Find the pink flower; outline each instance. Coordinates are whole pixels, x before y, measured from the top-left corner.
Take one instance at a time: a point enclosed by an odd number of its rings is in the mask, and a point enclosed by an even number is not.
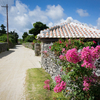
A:
[[[68,44],[66,44],[66,47],[68,47]]]
[[[83,86],[84,86],[83,90],[86,91],[88,91],[91,85],[95,84],[97,79],[97,75],[94,73],[92,73],[94,74],[89,77],[84,77]]]
[[[74,63],[77,64],[75,63],[80,62],[80,57],[78,52],[76,48],[75,48],[68,50],[66,54],[65,54],[67,61],[72,62],[70,63]]]
[[[66,86],[66,82],[62,81],[61,83],[57,84],[54,88],[54,92],[56,92],[57,93],[63,91],[61,90],[65,90]]]
[[[59,41],[60,45],[62,42],[60,39]]]
[[[44,86],[44,89],[46,89],[50,90],[50,88],[49,84],[48,84]]]
[[[100,46],[96,46],[94,49],[94,47],[88,48],[90,47],[84,47],[81,52],[81,60],[83,60],[83,64],[80,66],[84,67],[85,66],[87,68],[95,69],[96,67],[94,65],[95,60],[98,59],[99,55],[100,57]]]
[[[95,43],[97,42],[93,41],[94,44],[97,44]]]
[[[49,46],[49,49],[51,49],[51,46]]]
[[[61,81],[61,77],[59,75],[55,77],[55,79],[56,83],[60,83]]]
[[[65,50],[65,48],[62,48],[62,54]]]
[[[42,52],[47,53],[47,51],[44,51]]]
[[[48,80],[44,81],[45,84],[49,84],[50,82],[49,78]]]
[[[33,45],[34,45],[33,41],[32,44]]]
[[[90,86],[89,82],[88,84],[86,80],[82,81],[85,82],[83,84],[84,88],[83,89],[84,91],[88,91]]]
[[[62,60],[65,58],[63,57],[65,56],[61,55],[58,57]]]

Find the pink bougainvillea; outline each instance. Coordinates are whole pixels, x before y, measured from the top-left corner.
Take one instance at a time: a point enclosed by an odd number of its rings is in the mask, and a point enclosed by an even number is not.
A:
[[[96,42],[94,41],[92,42],[96,44]]]
[[[49,49],[51,49],[51,46],[49,46]]]
[[[59,41],[60,45],[62,42],[60,39]]]
[[[55,79],[56,83],[60,83],[61,81],[61,77],[59,75],[55,77]]]
[[[47,53],[47,51],[43,51],[43,53]]]
[[[66,44],[66,47],[68,47],[68,44]]]
[[[66,82],[62,81],[61,83],[57,84],[54,88],[54,92],[56,92],[56,93],[60,92],[66,88]]]
[[[92,87],[92,84],[95,84],[98,77],[97,76],[94,72],[93,75],[89,76],[91,77],[86,76],[88,77],[84,77],[83,86],[84,86],[83,90],[86,91],[88,91],[91,85]]]
[[[63,60],[65,58],[63,57],[65,56],[61,55],[58,57]]]
[[[79,62],[80,61],[80,57],[78,52],[76,48],[75,48],[68,50],[66,54],[65,54],[67,61],[72,62],[70,63],[75,63],[75,64]]]
[[[89,82],[88,84],[87,81],[84,80],[83,83],[84,88],[83,89],[84,91],[88,91],[90,86]]]
[[[87,68],[92,68],[90,69],[96,68],[94,65],[95,60],[98,59],[99,55],[100,57],[100,46],[96,46],[96,48],[92,47],[91,48],[87,47],[84,47],[81,52],[81,59],[83,60],[83,64],[80,66],[84,67],[85,66]]]
[[[65,50],[65,48],[62,48],[62,54]]]
[[[50,90],[50,88],[49,84],[46,84],[44,87],[44,89],[46,89]]]
[[[50,82],[49,78],[48,80],[44,81],[45,84],[49,84]]]

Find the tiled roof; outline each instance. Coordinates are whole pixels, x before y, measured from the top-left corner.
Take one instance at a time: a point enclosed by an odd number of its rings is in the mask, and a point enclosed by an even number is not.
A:
[[[49,28],[50,29],[40,31],[40,34],[37,35],[37,38],[100,38],[100,30],[92,28],[88,26],[81,24],[79,24],[71,22],[72,23],[66,24],[68,23],[64,23],[60,25]]]

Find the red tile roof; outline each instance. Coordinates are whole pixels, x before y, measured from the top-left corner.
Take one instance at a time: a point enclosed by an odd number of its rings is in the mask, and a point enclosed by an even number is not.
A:
[[[37,38],[100,38],[100,30],[92,28],[88,26],[81,24],[79,24],[71,22],[71,23],[68,24],[66,23],[56,26],[49,28],[50,29],[40,31],[40,34],[37,35]]]

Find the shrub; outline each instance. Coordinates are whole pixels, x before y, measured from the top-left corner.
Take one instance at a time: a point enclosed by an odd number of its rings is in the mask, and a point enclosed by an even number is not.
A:
[[[65,73],[66,75],[61,76],[63,77],[57,76],[55,78],[56,84],[54,88],[55,93],[56,92],[61,92],[61,90],[66,97],[70,96],[70,99],[79,100],[99,100],[100,98],[100,77],[95,74],[94,69],[96,69],[96,66],[94,64],[96,60],[96,59],[100,58],[100,45],[96,46],[95,48],[93,47],[88,47],[92,45],[93,45],[93,42],[87,42],[85,43],[79,40],[72,40],[70,39],[66,41],[60,40],[54,43],[50,48],[51,50],[56,52],[57,55],[59,55],[60,62],[60,66],[62,66],[62,70],[66,72]],[[87,46],[88,44],[89,46]],[[79,50],[80,49],[82,50]]]
[[[25,38],[25,42],[33,42],[34,38],[35,40],[34,35],[29,35]]]

